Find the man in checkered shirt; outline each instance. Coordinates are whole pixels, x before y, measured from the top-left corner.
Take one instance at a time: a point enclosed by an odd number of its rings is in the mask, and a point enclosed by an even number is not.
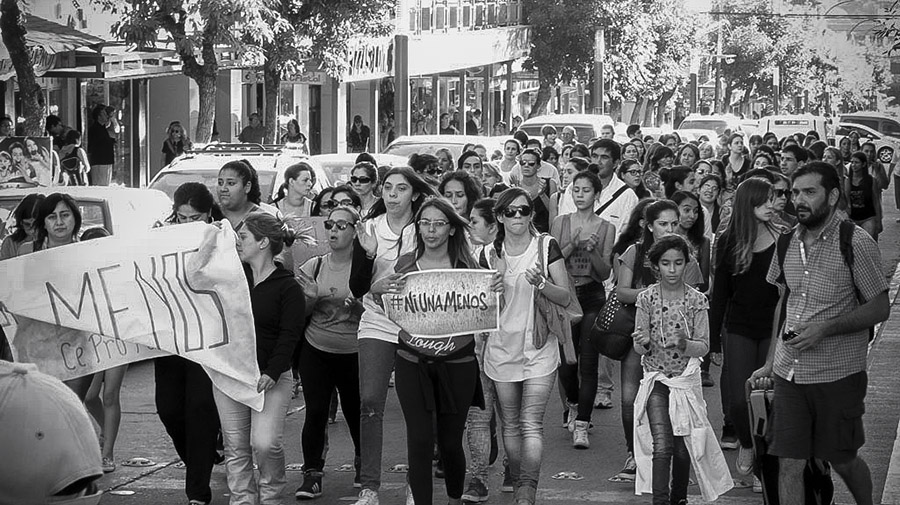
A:
[[[803,472],[808,459],[813,457],[829,462],[845,482],[858,504],[872,504],[872,482],[869,468],[857,452],[864,442],[862,418],[867,385],[866,364],[868,329],[889,317],[888,284],[883,272],[880,253],[876,242],[858,226],[852,236],[853,268],[852,274],[840,251],[839,227],[843,216],[835,213],[841,190],[838,175],[832,166],[821,162],[812,162],[798,169],[792,176],[792,196],[799,223],[788,247],[782,268],[777,253],[773,258],[767,277],[768,282],[789,289],[778,304],[786,306],[786,318],[783,327],[776,324],[766,365],[750,376],[759,388],[774,381],[774,414],[770,429],[771,442],[769,453],[779,457],[779,492],[781,505],[802,504],[805,500]]]

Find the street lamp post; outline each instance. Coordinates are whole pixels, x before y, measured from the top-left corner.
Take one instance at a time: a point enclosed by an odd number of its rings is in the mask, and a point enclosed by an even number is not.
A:
[[[605,27],[600,27],[595,32],[594,55],[594,86],[592,92],[593,96],[593,111],[600,114],[604,113],[604,75],[603,63],[605,55]]]

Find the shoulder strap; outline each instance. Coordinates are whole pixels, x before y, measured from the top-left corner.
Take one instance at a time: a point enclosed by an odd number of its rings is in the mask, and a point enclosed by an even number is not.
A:
[[[595,215],[601,215],[603,211],[607,208],[613,203],[629,188],[627,185],[624,185],[618,189],[612,196],[610,200],[605,203],[595,211]]]
[[[794,230],[792,230],[787,233],[780,235],[777,240],[776,245],[776,252],[778,256],[778,263],[783,275],[784,263],[790,243],[794,233]]]
[[[852,268],[854,264],[853,239],[853,236],[856,226],[854,222],[849,220],[844,220],[840,222],[839,229],[839,245],[841,254],[847,266],[850,268],[852,277]]]
[[[571,214],[562,215],[562,219],[560,235],[562,241],[567,243],[571,241]]]
[[[317,260],[314,269],[313,278],[314,280],[318,280],[318,276],[320,272],[323,261],[324,256],[317,256]]]

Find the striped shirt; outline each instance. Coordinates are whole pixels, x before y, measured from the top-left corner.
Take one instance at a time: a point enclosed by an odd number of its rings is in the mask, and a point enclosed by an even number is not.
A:
[[[889,288],[883,272],[880,252],[876,243],[863,229],[856,227],[852,239],[854,259],[852,277],[840,251],[839,227],[842,217],[836,213],[807,249],[801,241],[807,230],[801,223],[792,237],[785,257],[783,277],[777,254],[773,256],[767,276],[767,282],[778,285],[787,284],[790,291],[786,302],[787,312],[786,325],[789,329],[799,323],[828,321],[851,312],[861,305],[855,294],[854,281],[864,302],[868,302]],[[775,349],[774,371],[779,377],[801,384],[808,384],[833,382],[865,369],[868,339],[868,331],[864,329],[858,332],[824,337],[812,348],[800,351],[785,345],[779,336]]]

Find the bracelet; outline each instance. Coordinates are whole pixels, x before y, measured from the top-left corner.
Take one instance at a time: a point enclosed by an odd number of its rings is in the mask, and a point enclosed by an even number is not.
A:
[[[541,281],[536,287],[538,291],[542,291],[546,286],[546,278],[542,278]]]

